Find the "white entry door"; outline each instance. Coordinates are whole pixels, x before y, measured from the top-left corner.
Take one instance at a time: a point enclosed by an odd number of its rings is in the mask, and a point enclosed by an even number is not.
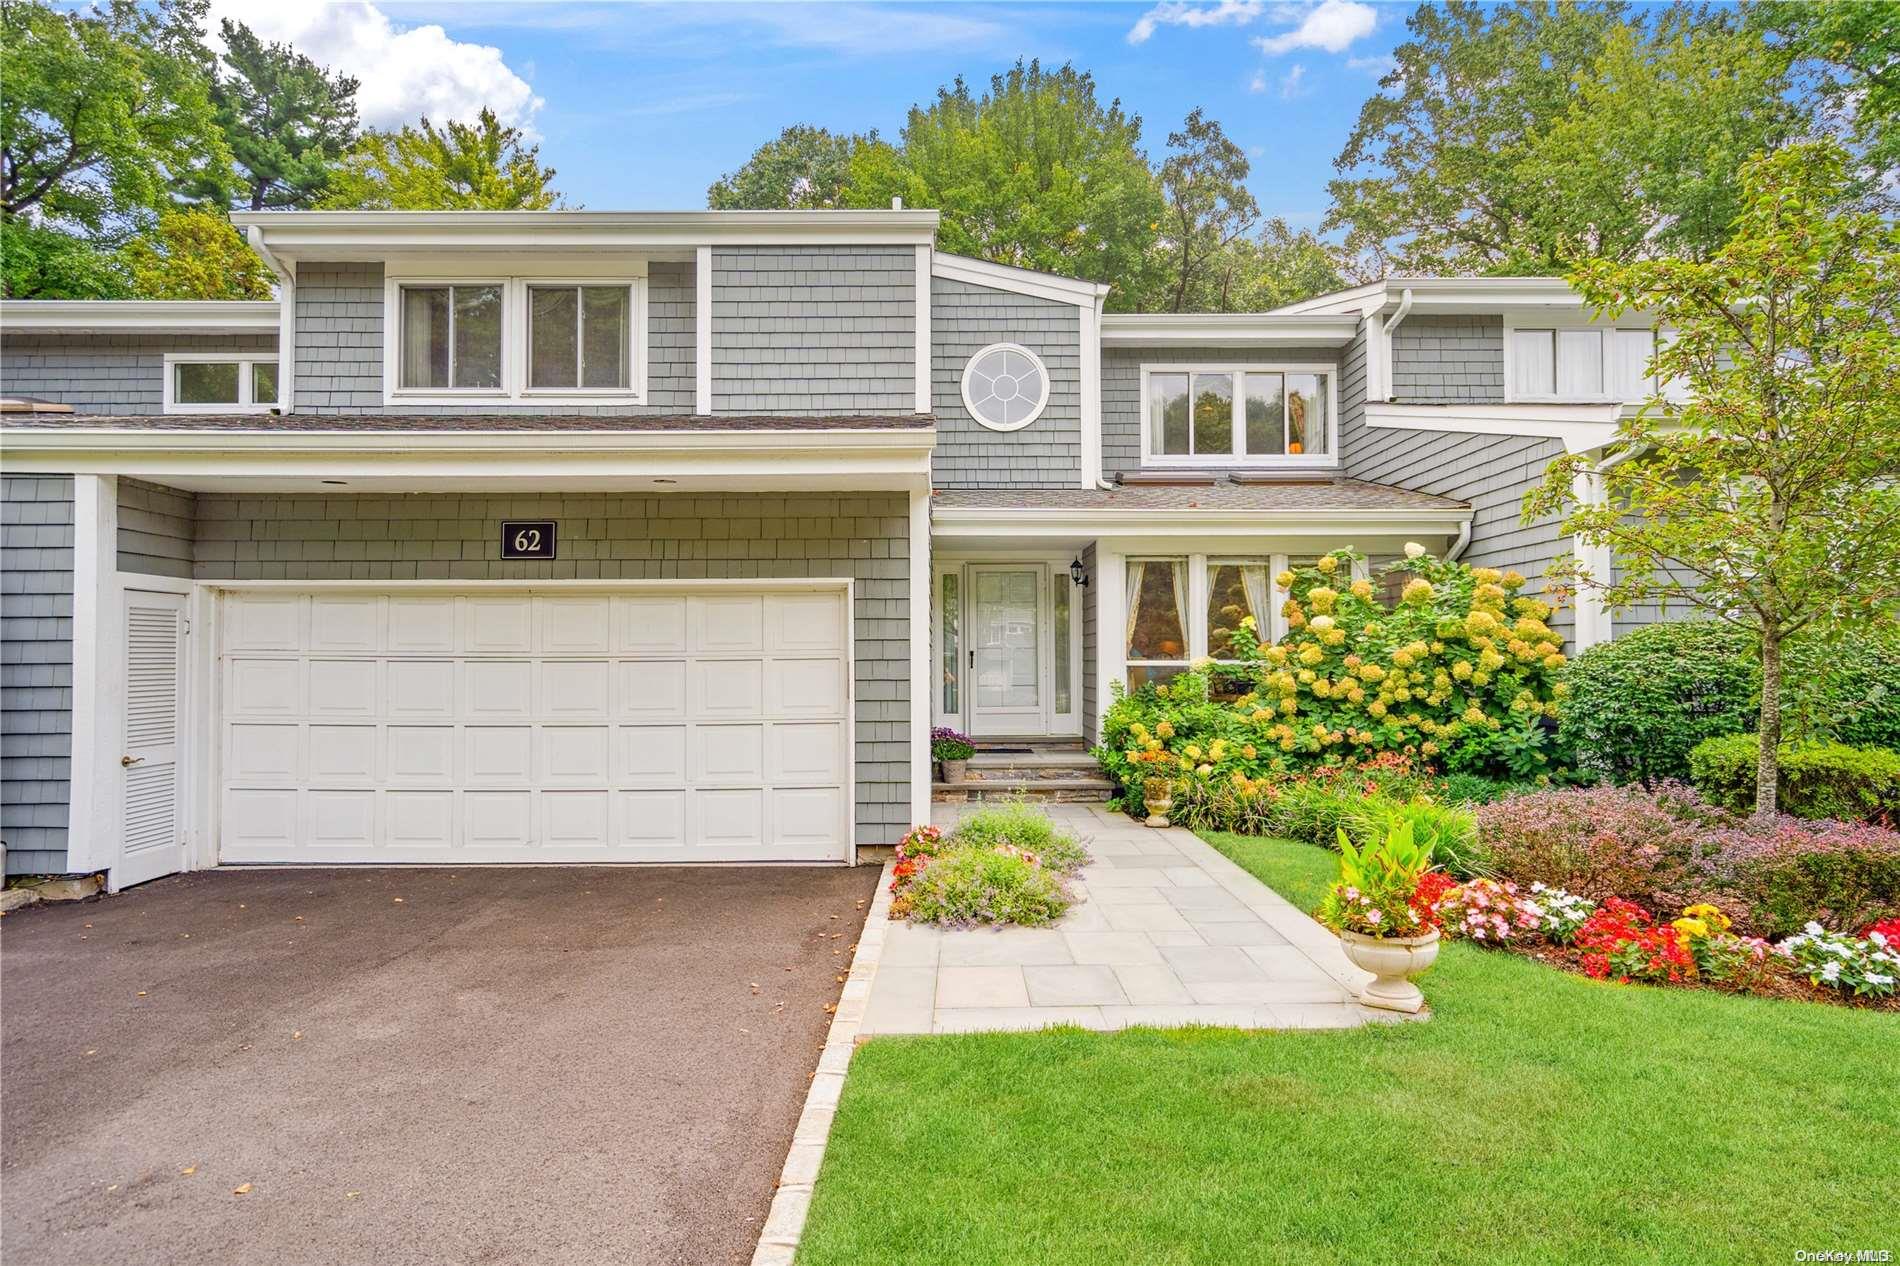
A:
[[[128,590],[124,594],[126,697],[123,738],[122,849],[113,877],[120,888],[174,873],[185,868],[181,810],[183,795],[180,734],[185,676],[185,598],[178,594]]]
[[[385,862],[844,861],[852,823],[849,623],[843,588],[771,590],[763,586],[703,591],[244,591],[224,597],[220,626],[222,785],[219,848],[223,862]]]
[[[969,634],[970,724],[973,735],[1031,735],[1046,732],[1042,593],[1043,567],[973,566],[969,568],[971,595],[971,622]]]

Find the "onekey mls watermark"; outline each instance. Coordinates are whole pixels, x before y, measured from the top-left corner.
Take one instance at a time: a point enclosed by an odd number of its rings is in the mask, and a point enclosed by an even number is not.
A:
[[[1890,1263],[1894,1261],[1894,1252],[1890,1249],[1848,1249],[1826,1250],[1801,1249],[1794,1252],[1795,1263]]]

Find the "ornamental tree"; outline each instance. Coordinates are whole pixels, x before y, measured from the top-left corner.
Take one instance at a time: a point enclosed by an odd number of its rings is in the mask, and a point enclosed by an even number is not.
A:
[[[1597,590],[1612,611],[1646,603],[1686,607],[1746,629],[1759,643],[1762,670],[1755,810],[1761,816],[1776,812],[1784,646],[1791,638],[1824,639],[1866,620],[1892,620],[1900,588],[1900,232],[1874,215],[1837,211],[1852,187],[1847,155],[1836,144],[1819,141],[1753,159],[1743,169],[1745,205],[1728,243],[1705,260],[1596,261],[1572,279],[1588,303],[1609,316],[1646,309],[1664,332],[1650,368],[1680,401],[1657,395],[1618,431],[1617,445],[1629,458],[1594,470],[1586,454],[1553,461],[1543,486],[1526,498],[1525,516],[1563,515],[1563,530],[1584,546],[1609,550],[1619,564],[1612,576],[1598,574],[1575,557],[1557,560],[1547,574],[1553,583]],[[1576,495],[1579,474],[1601,479],[1603,498]]]

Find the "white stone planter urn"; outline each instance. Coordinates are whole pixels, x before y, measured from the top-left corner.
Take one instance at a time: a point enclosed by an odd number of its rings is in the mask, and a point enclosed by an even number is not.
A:
[[[1170,826],[1169,814],[1172,804],[1171,797],[1162,799],[1150,799],[1145,802],[1149,814],[1144,820],[1144,825],[1153,828],[1166,828]]]
[[[1374,975],[1375,979],[1361,991],[1360,1000],[1364,1006],[1414,1014],[1423,1007],[1424,996],[1411,979],[1429,968],[1438,956],[1440,932],[1434,929],[1425,936],[1399,938],[1377,938],[1350,931],[1339,932],[1343,952],[1353,964]]]

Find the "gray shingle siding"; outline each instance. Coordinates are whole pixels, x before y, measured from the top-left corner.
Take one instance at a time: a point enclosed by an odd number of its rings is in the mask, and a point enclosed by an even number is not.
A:
[[[712,250],[712,406],[715,413],[882,414],[914,412],[916,397],[916,252],[912,247],[748,246]]]
[[[66,870],[71,754],[74,503],[70,476],[0,476],[0,837],[5,843],[8,874],[57,873]]]
[[[1426,403],[1504,403],[1503,321],[1501,316],[1433,316],[1412,316],[1392,333],[1392,398],[1399,401]]]
[[[123,572],[181,578],[192,577],[195,497],[190,493],[122,477],[118,482],[117,568]]]
[[[485,403],[457,406],[383,405],[385,272],[379,263],[302,263],[296,293],[295,357],[297,364],[295,411],[315,414],[374,413],[547,412],[547,403]],[[648,400],[642,405],[562,407],[561,412],[603,416],[634,416],[691,413],[695,405],[696,285],[691,263],[651,263],[648,276]]]
[[[200,579],[377,580],[847,578],[854,580],[854,657],[858,843],[891,844],[910,826],[909,504],[906,493],[851,493],[492,496],[432,493],[393,497],[200,495],[197,499],[195,575]],[[559,521],[560,560],[552,562],[500,562],[498,525],[503,518],[550,518]]]
[[[1081,474],[1080,311],[1075,305],[993,289],[960,280],[935,278],[932,284],[932,390],[938,433],[932,466],[935,487],[1075,487]],[[971,355],[999,341],[1017,343],[1036,352],[1050,375],[1050,399],[1043,413],[1031,425],[1013,432],[995,432],[976,423],[964,406],[960,382]]]
[[[1103,477],[1111,479],[1120,472],[1140,470],[1144,411],[1141,396],[1141,369],[1143,365],[1243,364],[1338,364],[1340,351],[1328,348],[1278,349],[1267,351],[1231,347],[1165,348],[1117,348],[1102,349],[1102,439]],[[1342,408],[1346,394],[1341,386]]]
[[[104,414],[159,414],[163,409],[164,355],[168,352],[232,351],[253,352],[275,350],[274,335],[68,335],[36,334],[0,338],[0,388],[10,395],[25,395],[67,404],[77,412]]]
[[[1569,549],[1558,533],[1555,518],[1543,518],[1528,526],[1519,523],[1523,495],[1542,480],[1547,463],[1564,452],[1557,440],[1367,427],[1361,405],[1342,403],[1342,448],[1347,476],[1467,501],[1473,505],[1472,539],[1462,558],[1472,565],[1519,571],[1532,581],[1525,593],[1541,593],[1543,573],[1550,560]],[[1350,345],[1341,383],[1354,383],[1352,395],[1363,393],[1363,338]],[[1567,608],[1552,621],[1567,637],[1573,621]]]

